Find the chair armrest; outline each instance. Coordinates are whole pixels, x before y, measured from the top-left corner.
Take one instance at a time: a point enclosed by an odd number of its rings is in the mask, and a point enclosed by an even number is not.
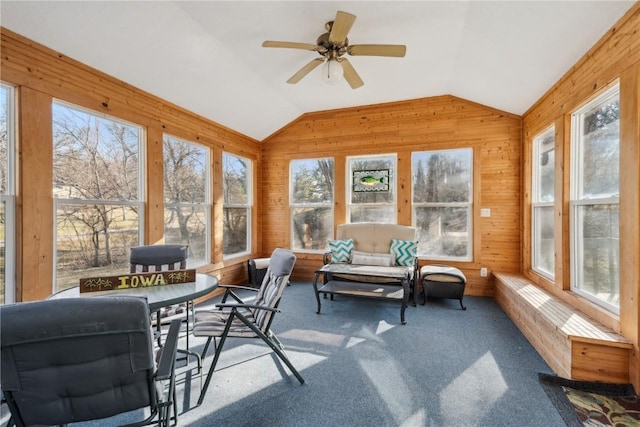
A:
[[[256,309],[265,310],[273,312],[280,312],[280,310],[276,308],[274,308],[263,306],[251,304],[216,304],[216,307],[223,308],[233,308],[231,309],[241,308]]]
[[[218,287],[220,288],[224,288],[226,290],[230,290],[230,291],[234,289],[247,290],[257,292],[259,291],[259,288],[250,287],[235,285],[220,285]]]
[[[176,319],[171,322],[169,330],[163,345],[160,351],[160,359],[156,373],[156,380],[166,380],[171,378],[177,350],[179,332],[182,321],[181,319]]]
[[[236,290],[247,290],[256,292],[260,289],[250,287],[238,286],[222,285],[218,287],[225,288],[225,292],[221,301],[221,305],[222,304],[226,303],[228,297],[230,296],[236,301],[241,304],[245,302],[233,291]]]

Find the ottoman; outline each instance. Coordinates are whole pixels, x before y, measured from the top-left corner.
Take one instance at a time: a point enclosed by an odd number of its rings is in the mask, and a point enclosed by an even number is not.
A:
[[[423,300],[422,305],[425,305],[427,297],[454,299],[458,299],[462,310],[467,310],[463,304],[462,299],[463,299],[466,282],[466,278],[460,270],[451,266],[434,264],[435,265],[425,265],[420,270],[420,278],[422,285],[422,290]]]
[[[270,258],[258,258],[254,259],[248,259],[248,268],[249,284],[253,287],[260,287],[264,278],[269,265]]]

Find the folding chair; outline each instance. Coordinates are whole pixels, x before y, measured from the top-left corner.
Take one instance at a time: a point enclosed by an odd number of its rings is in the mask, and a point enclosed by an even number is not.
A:
[[[172,322],[169,333],[159,354],[157,368],[155,362],[149,309],[145,298],[112,296],[108,297],[73,298],[13,304],[0,307],[1,343],[1,386],[11,414],[9,425],[23,426],[34,425],[55,425],[101,419],[142,408],[147,408],[138,418],[147,417],[129,426],[150,425],[157,416],[157,426],[169,426],[172,419],[177,424],[175,393],[175,357],[180,320]]]
[[[175,270],[186,269],[188,254],[188,245],[182,245],[163,244],[159,245],[152,245],[140,246],[131,248],[130,257],[130,273],[165,271],[171,271]],[[186,322],[186,328],[185,349],[179,348],[178,352],[186,355],[186,357],[192,356],[196,358],[199,373],[201,370],[201,363],[200,354],[190,351],[189,346],[189,336],[190,320],[189,311],[194,312],[194,308],[193,301],[188,301],[187,303],[163,308],[163,309],[156,312],[156,329],[158,344],[161,345],[161,325],[167,323],[176,318],[184,319]]]
[[[188,254],[188,245],[175,245],[163,244],[161,245],[152,245],[132,247],[130,253],[130,273],[143,273],[161,271],[165,271],[182,270],[186,269]],[[177,314],[182,314],[186,311],[188,316],[188,311],[186,305],[182,306],[175,306],[164,308],[160,313],[159,321],[166,317]]]
[[[202,404],[225,341],[227,337],[244,338],[261,338],[278,356],[286,365],[302,385],[304,380],[290,361],[281,343],[273,333],[271,327],[275,314],[280,311],[278,308],[283,292],[287,285],[297,257],[287,249],[276,249],[272,254],[267,272],[259,289],[248,287],[232,287],[220,286],[225,288],[225,293],[221,302],[212,310],[196,310],[194,329],[194,336],[204,336],[209,337],[201,355],[204,360],[212,338],[214,340],[215,354],[198,401],[198,405]],[[246,304],[232,289],[243,289],[258,292],[252,304]],[[236,302],[227,303],[228,296]],[[216,344],[215,338],[219,338],[219,343]]]

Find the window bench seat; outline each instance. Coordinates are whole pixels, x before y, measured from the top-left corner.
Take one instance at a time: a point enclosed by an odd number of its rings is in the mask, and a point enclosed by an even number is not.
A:
[[[629,361],[632,344],[629,340],[543,290],[521,275],[515,274],[495,273],[496,301],[555,372],[559,376],[576,380],[597,381],[616,383],[629,383]]]

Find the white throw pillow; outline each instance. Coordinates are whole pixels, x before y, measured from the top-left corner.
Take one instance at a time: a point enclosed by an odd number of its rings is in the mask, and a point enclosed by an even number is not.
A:
[[[395,265],[395,255],[391,254],[384,254],[353,251],[351,258],[351,263],[354,264],[364,265],[379,266],[385,266],[390,267]]]

